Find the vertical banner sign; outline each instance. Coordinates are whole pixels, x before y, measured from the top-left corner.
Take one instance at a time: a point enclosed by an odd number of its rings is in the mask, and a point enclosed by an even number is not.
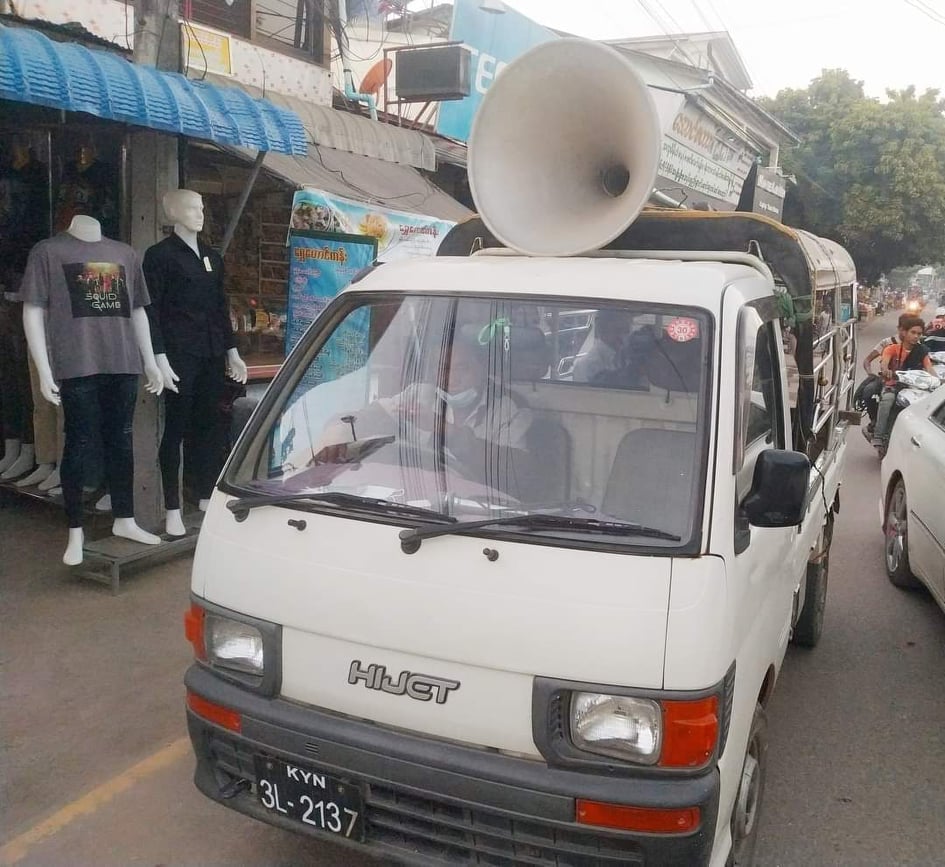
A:
[[[767,167],[759,167],[757,173],[753,203],[753,211],[779,221],[782,217],[784,201],[786,193],[786,182],[779,174],[777,168]]]
[[[375,260],[377,251],[377,240],[370,237],[337,233],[293,230],[289,236],[289,281],[286,320],[286,354],[290,352],[309,326],[334,297],[350,283],[357,274]],[[335,379],[337,371],[321,371],[320,379]],[[367,322],[365,323],[363,346],[366,353]],[[339,359],[339,363],[347,366],[348,362]]]

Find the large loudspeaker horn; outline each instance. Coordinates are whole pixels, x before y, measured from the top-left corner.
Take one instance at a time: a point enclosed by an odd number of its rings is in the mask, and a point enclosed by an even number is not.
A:
[[[662,135],[657,111],[649,91],[626,58],[612,48],[582,39],[570,38],[541,43],[504,69],[486,94],[477,113],[470,136],[468,178],[481,219],[502,243],[527,255],[569,256],[599,249],[621,234],[634,220],[651,195],[658,168]]]

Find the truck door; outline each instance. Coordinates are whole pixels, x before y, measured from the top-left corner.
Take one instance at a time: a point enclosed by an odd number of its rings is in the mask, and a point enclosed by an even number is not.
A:
[[[757,456],[765,449],[786,447],[787,429],[785,414],[784,383],[780,328],[774,307],[756,303],[742,307],[738,317],[735,438],[733,468],[735,479],[735,546],[737,573],[743,577],[747,604],[740,607],[741,616],[765,621],[764,630],[776,630],[781,644],[787,641],[790,624],[791,600],[794,590],[793,545],[797,535],[797,528],[768,528],[750,527],[742,515],[742,505],[751,488]]]

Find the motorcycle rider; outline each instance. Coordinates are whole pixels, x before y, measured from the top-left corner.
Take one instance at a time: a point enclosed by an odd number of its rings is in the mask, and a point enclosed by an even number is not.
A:
[[[879,451],[881,456],[885,454],[890,432],[895,419],[895,400],[898,389],[898,381],[895,375],[896,371],[915,370],[925,370],[934,376],[934,371],[928,348],[921,343],[925,325],[920,317],[906,316],[900,318],[901,341],[887,346],[883,351],[881,359],[881,373],[885,386],[880,400],[871,443]]]
[[[945,351],[945,305],[936,309],[935,314],[935,318],[930,322],[922,341],[924,345],[928,348],[929,352],[938,352]]]
[[[863,360],[862,365],[864,369],[867,373],[872,373],[871,365],[873,361],[881,356],[886,347],[902,342],[904,328],[903,323],[905,320],[913,318],[910,314],[901,314],[898,319],[896,334],[881,340],[873,347]]]
[[[860,409],[866,409],[869,419],[869,423],[865,430],[866,438],[871,441],[875,426],[879,399],[884,387],[884,382],[881,376],[873,373],[871,365],[874,360],[880,357],[885,349],[889,346],[900,344],[905,332],[903,322],[911,317],[907,314],[901,314],[898,318],[896,334],[882,339],[875,345],[862,361],[862,365],[868,376],[857,389],[855,397]]]

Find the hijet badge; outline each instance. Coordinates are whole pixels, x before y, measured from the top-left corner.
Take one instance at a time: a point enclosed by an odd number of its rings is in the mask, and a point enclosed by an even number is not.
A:
[[[437,704],[445,704],[450,692],[460,689],[460,681],[446,679],[404,670],[395,678],[388,674],[385,666],[376,664],[362,665],[361,660],[353,660],[349,670],[348,683],[352,685],[363,683],[366,688],[382,691],[395,695],[405,695],[416,700],[425,702],[434,699]]]

